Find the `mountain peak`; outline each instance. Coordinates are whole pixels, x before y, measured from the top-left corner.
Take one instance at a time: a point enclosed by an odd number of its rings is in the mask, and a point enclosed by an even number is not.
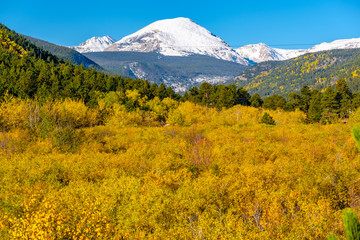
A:
[[[102,51],[117,41],[111,37],[107,35],[108,36],[98,37],[93,37],[82,43],[78,46],[70,47],[73,49],[81,53],[90,52],[100,52]]]
[[[247,65],[247,61],[238,55],[225,41],[211,33],[211,32],[197,24],[189,18],[179,17],[178,18],[161,20],[154,22],[134,33],[123,38],[106,49],[104,51],[124,51],[147,52],[156,52],[168,56],[206,55],[220,59],[231,61]]]
[[[252,44],[246,45],[237,49],[236,50],[237,53],[244,58],[252,61],[257,63],[259,62],[275,60],[284,60],[282,55],[277,52],[276,51],[276,50],[263,43],[259,43],[257,44]]]

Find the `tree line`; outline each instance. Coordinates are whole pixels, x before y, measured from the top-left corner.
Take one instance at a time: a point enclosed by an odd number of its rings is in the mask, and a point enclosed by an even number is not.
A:
[[[352,93],[344,79],[339,79],[334,86],[327,87],[325,91],[320,91],[316,89],[310,89],[307,85],[303,86],[299,93],[293,92],[289,94],[287,99],[279,95],[273,95],[268,97],[262,98],[256,93],[251,96],[245,88],[237,87],[233,84],[228,86],[222,85],[212,85],[208,83],[204,83],[199,87],[192,87],[182,98],[182,99],[210,107],[216,107],[220,109],[224,107],[228,108],[238,104],[246,106],[261,107],[272,110],[281,109],[288,111],[293,111],[299,109],[308,115],[306,121],[310,123],[318,122],[327,123],[331,123],[340,118],[348,118],[350,114],[360,106],[360,95],[357,93]]]

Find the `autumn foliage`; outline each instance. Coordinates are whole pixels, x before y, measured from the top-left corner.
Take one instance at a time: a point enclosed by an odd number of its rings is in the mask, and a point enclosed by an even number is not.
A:
[[[324,239],[331,233],[338,236],[345,236],[345,230],[342,220],[342,210],[351,207],[356,213],[360,212],[359,204],[360,188],[360,158],[351,131],[356,122],[350,120],[348,124],[337,123],[325,125],[304,123],[305,115],[302,111],[286,112],[279,110],[265,110],[276,122],[275,127],[259,123],[265,112],[262,108],[236,106],[220,111],[188,102],[180,103],[168,98],[143,101],[136,92],[127,92],[127,98],[137,102],[139,107],[130,111],[114,97],[106,96],[99,98],[96,107],[89,108],[81,101],[67,99],[40,103],[36,101],[7,97],[0,103],[0,121],[2,130],[0,134],[0,235],[5,239],[193,239]],[[350,119],[358,119],[356,114]]]

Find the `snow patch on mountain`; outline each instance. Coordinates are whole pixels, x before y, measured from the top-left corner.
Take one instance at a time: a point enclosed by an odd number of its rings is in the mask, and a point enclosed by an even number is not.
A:
[[[253,44],[244,46],[237,49],[236,50],[237,53],[244,58],[248,59],[254,62],[258,62],[274,60],[284,60],[282,56],[272,48],[263,43],[258,43],[260,44]]]
[[[168,56],[185,56],[198,54],[201,55],[205,55],[229,61],[236,62],[241,64],[248,65],[248,62],[243,58],[223,40],[204,28],[187,18],[180,17],[180,18],[162,20],[157,21],[130,35],[123,38],[104,50],[107,51],[124,51],[147,52],[156,52]]]
[[[306,50],[292,50],[273,48],[263,43],[258,43],[260,44],[252,44],[241,47],[235,50],[241,56],[247,59],[256,63],[267,61],[280,61],[285,60],[296,57],[305,53]]]
[[[307,50],[305,49],[285,49],[273,48],[277,53],[281,55],[283,61],[284,60],[285,60],[298,57],[299,56],[307,53]]]
[[[69,47],[81,53],[92,52],[100,52],[102,51],[111,45],[116,42],[116,40],[109,36],[105,36],[101,37],[93,37],[82,43],[78,46]]]

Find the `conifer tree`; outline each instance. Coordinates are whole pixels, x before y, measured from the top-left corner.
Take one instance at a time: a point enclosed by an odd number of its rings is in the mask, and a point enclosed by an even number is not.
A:
[[[201,84],[199,88],[199,94],[201,98],[201,103],[206,106],[212,105],[211,104],[210,95],[211,95],[213,90],[213,86],[209,83],[205,82]]]
[[[253,107],[261,107],[263,103],[263,101],[259,94],[257,93],[256,93],[250,98],[249,102],[250,100],[250,105]]]
[[[300,98],[301,96],[300,105],[300,110],[301,110],[306,113],[308,111],[311,98],[311,93],[310,89],[306,84],[305,87],[304,85],[300,91]]]
[[[313,94],[312,98],[309,105],[308,114],[307,112],[307,117],[310,121],[311,122],[319,122],[321,119],[322,113],[323,111],[321,103],[322,99],[322,96],[320,92],[315,93],[317,94]]]
[[[158,96],[160,100],[161,100],[167,97],[166,87],[165,84],[161,83],[158,88],[156,92],[156,96]]]
[[[332,119],[337,118],[337,110],[339,107],[339,105],[336,98],[336,94],[330,85],[325,91],[322,98],[321,103],[321,107],[323,110],[322,115],[323,119],[329,122],[332,122]]]
[[[337,101],[339,104],[339,116],[343,118],[343,117],[347,117],[349,116],[349,112],[351,108],[351,105],[352,93],[348,87],[346,82],[345,79],[341,79],[337,81],[335,86],[336,92],[336,97]]]
[[[236,104],[240,104],[244,106],[249,106],[250,104],[250,99],[251,97],[249,93],[243,88],[241,87],[237,89]]]
[[[266,112],[265,112],[262,118],[259,123],[262,123],[270,125],[276,125],[276,123],[274,119],[273,119],[271,115]]]

